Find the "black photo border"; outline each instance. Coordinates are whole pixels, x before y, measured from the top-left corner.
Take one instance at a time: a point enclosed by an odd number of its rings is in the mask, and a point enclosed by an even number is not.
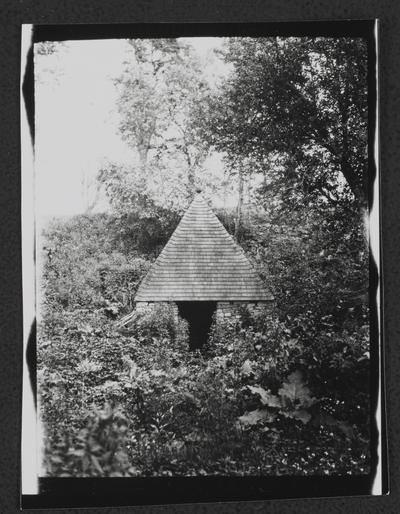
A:
[[[383,342],[379,335],[378,316],[383,322],[383,315],[375,300],[379,279],[378,267],[371,255],[370,264],[371,389],[371,471],[369,475],[352,476],[228,477],[114,478],[39,478],[39,495],[22,495],[22,508],[100,507],[238,501],[277,499],[371,495],[376,470],[378,431],[375,419],[375,414],[379,399],[381,406],[380,435],[382,439],[382,493],[388,492],[388,477],[386,447],[386,424],[383,359],[379,364],[379,353],[383,354]],[[373,203],[373,186],[377,173],[375,158],[376,113],[378,84],[376,75],[377,51],[375,33],[375,20],[313,21],[246,23],[157,23],[33,25],[33,42],[50,41],[125,38],[145,38],[195,36],[297,36],[360,37],[366,40],[368,48],[368,122],[369,196],[370,208]],[[25,106],[32,138],[34,139],[34,74],[32,45],[29,52],[23,83]],[[36,336],[33,330],[28,349],[29,366],[32,373],[32,387],[36,388]],[[381,395],[378,399],[379,371],[381,375]],[[383,300],[381,283],[381,307]],[[382,277],[382,265],[379,269]]]

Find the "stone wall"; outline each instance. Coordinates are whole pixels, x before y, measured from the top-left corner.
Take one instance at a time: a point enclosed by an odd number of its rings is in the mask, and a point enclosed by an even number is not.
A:
[[[217,302],[217,319],[234,319],[232,318],[240,319],[240,307],[246,307],[252,314],[256,314],[267,311],[272,311],[273,307],[273,302],[255,302],[251,303],[243,302],[237,302],[234,301],[230,302]]]
[[[135,309],[140,312],[148,310],[154,308],[157,303],[158,302],[136,302],[136,304]],[[179,316],[178,312],[178,308],[175,302],[166,302],[173,310],[174,316],[177,322]],[[164,302],[160,302],[160,303],[164,303]]]
[[[155,305],[149,302],[136,302],[135,309],[139,312],[144,311],[148,309],[150,305]]]
[[[235,319],[240,319],[240,317],[238,309],[238,304],[233,302],[217,302],[217,310],[216,314],[217,320],[230,319],[237,318]]]
[[[216,314],[217,320],[230,319],[240,319],[240,307],[245,306],[253,313],[256,314],[266,310],[266,306],[271,312],[273,308],[273,302],[263,302],[251,303],[230,301],[232,302],[217,302],[217,307]],[[147,310],[155,306],[155,302],[136,302],[136,310],[139,311]],[[174,315],[178,320],[178,308],[175,302],[167,302],[173,309]]]

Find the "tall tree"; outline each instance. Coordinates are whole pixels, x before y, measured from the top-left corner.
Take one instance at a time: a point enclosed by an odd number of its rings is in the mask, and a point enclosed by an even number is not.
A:
[[[225,151],[230,158],[250,157],[259,164],[258,171],[268,170],[267,186],[279,190],[290,198],[294,190],[306,201],[313,200],[332,203],[345,199],[365,208],[367,201],[367,57],[365,41],[361,39],[331,38],[230,38],[227,43],[224,58],[234,66],[232,73],[219,93],[209,100],[207,123],[203,133],[218,150]]]
[[[136,177],[129,181],[133,187],[152,197],[156,202],[167,205],[173,201],[181,207],[193,194],[208,151],[208,145],[199,137],[196,124],[192,119],[195,114],[195,103],[201,102],[207,88],[199,63],[189,45],[175,39],[156,39],[152,40],[130,40],[131,54],[123,74],[117,82],[120,94],[118,107],[121,118],[120,131],[123,138],[136,151],[137,161],[128,172]],[[115,168],[112,172],[115,179]],[[106,176],[103,171],[103,181]]]

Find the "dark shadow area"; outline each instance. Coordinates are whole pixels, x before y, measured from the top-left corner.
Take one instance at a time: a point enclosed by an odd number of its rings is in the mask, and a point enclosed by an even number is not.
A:
[[[201,348],[206,341],[212,322],[212,317],[216,309],[216,302],[209,302],[203,301],[193,302],[186,301],[182,302],[177,302],[177,304],[179,315],[187,321],[189,326],[189,344],[191,349],[196,349]]]

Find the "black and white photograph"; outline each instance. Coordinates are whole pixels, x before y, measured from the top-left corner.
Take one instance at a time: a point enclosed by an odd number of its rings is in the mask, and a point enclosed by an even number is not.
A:
[[[33,196],[35,260],[35,330],[28,326],[35,362],[34,384],[36,408],[36,475],[45,478],[289,477],[379,477],[379,411],[374,411],[380,357],[378,278],[371,289],[371,269],[378,277],[380,235],[376,233],[373,254],[371,214],[376,175],[371,106],[371,64],[367,39],[359,36],[266,35],[138,37],[44,40],[33,42],[34,120],[32,187],[24,194]]]

